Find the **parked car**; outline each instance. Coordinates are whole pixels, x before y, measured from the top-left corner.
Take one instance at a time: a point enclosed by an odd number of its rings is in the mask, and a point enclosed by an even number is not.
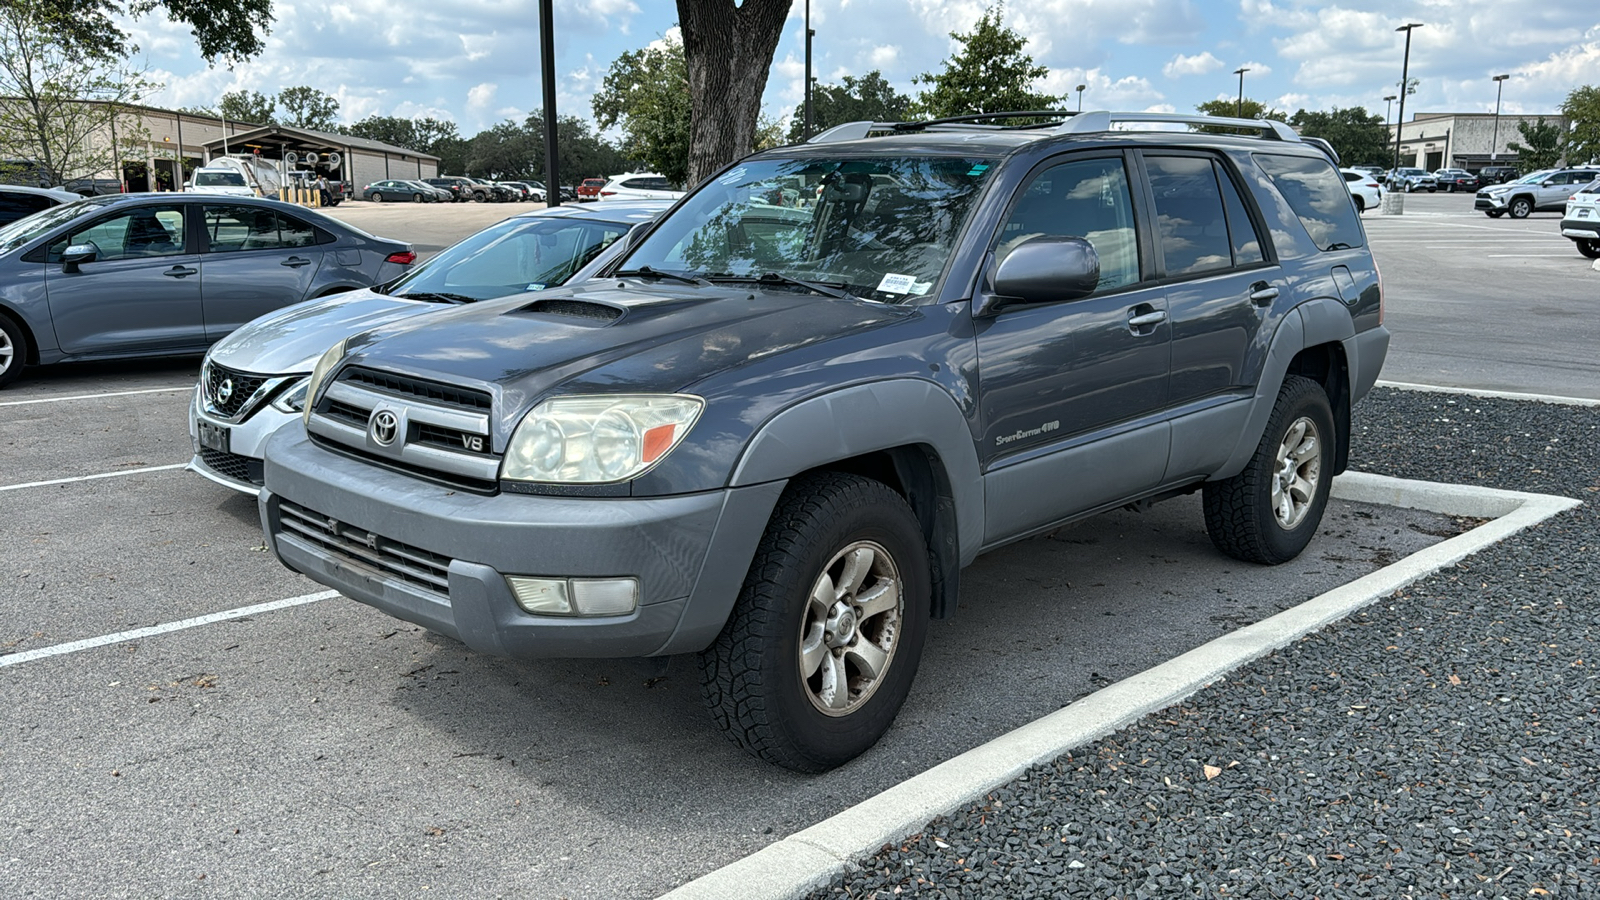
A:
[[[600,191],[598,199],[606,201],[617,199],[677,199],[684,196],[686,192],[676,189],[664,176],[653,173],[630,173],[612,177]]]
[[[1388,186],[1391,191],[1414,192],[1420,190],[1425,190],[1431,193],[1437,191],[1437,182],[1432,174],[1420,168],[1402,167],[1391,171]]]
[[[598,200],[600,192],[608,182],[608,178],[586,178],[575,189],[577,202],[590,202]]]
[[[1473,207],[1494,219],[1508,214],[1515,219],[1525,218],[1533,212],[1562,211],[1573,194],[1600,176],[1600,168],[1574,168],[1541,170],[1507,183],[1478,190]]]
[[[433,202],[436,196],[430,187],[424,184],[411,182],[406,180],[390,179],[369,184],[362,192],[361,199],[373,202]]]
[[[473,193],[477,186],[463,177],[457,176],[443,176],[423,180],[428,184],[436,188],[448,191],[454,201],[459,202],[474,200]]]
[[[212,194],[241,197],[255,197],[257,192],[246,181],[244,174],[235,166],[225,165],[223,166],[204,166],[194,171],[192,177],[185,186],[185,192]]]
[[[469,176],[462,176],[475,186],[473,199],[480,202],[511,202],[514,198],[511,189],[488,180]]]
[[[1505,183],[1517,179],[1521,173],[1513,166],[1487,166],[1478,172],[1480,187]]]
[[[81,196],[92,196],[122,193],[124,186],[117,178],[93,178],[83,178],[69,179],[62,184],[61,189],[72,192]]]
[[[1437,187],[1447,192],[1470,191],[1477,189],[1479,182],[1477,176],[1467,170],[1456,168],[1442,168],[1433,173]]]
[[[530,211],[496,223],[456,244],[393,283],[317,299],[270,313],[238,329],[207,352],[189,410],[189,430],[194,454],[187,468],[227,487],[255,495],[263,484],[262,447],[272,432],[302,416],[308,374],[327,347],[362,330],[458,306],[555,286],[589,272],[606,250],[621,250],[618,240],[631,229],[647,222],[670,205],[660,201],[640,201],[580,209],[562,207]]]
[[[22,158],[0,159],[0,184],[4,184],[43,188],[51,188],[60,185],[61,181],[55,172],[38,160]]]
[[[1570,197],[1565,206],[1561,229],[1563,235],[1573,240],[1580,253],[1589,259],[1600,259],[1600,180],[1596,180],[1581,188]]]
[[[0,185],[0,226],[8,225],[35,213],[81,199],[80,195],[59,189],[36,188],[18,185]]]
[[[546,199],[546,193],[543,184],[537,181],[519,180],[508,184],[515,184],[523,188],[527,199],[534,202],[544,202]]]
[[[1368,209],[1377,207],[1381,204],[1382,188],[1370,172],[1353,168],[1345,168],[1340,171],[1358,211],[1363,212]]]
[[[1098,512],[1199,490],[1210,538],[1224,554],[1262,564],[1291,560],[1311,541],[1349,446],[1349,412],[1377,380],[1388,348],[1378,271],[1343,180],[1325,155],[1281,123],[1221,119],[1264,137],[1119,129],[1174,115],[1093,113],[1028,131],[923,122],[869,138],[866,123],[834,129],[821,140],[750,155],[708,179],[589,279],[533,298],[511,297],[378,327],[337,343],[317,361],[307,386],[305,428],[280,428],[268,442],[260,507],[268,545],[284,564],[355,599],[486,652],[516,658],[698,654],[702,694],[727,736],[762,760],[817,772],[865,752],[890,725],[910,689],[931,618],[954,614],[962,569],[982,553]],[[815,204],[783,206],[783,191],[798,177]]]
[[[415,257],[409,244],[368,235],[312,210],[265,199],[168,192],[152,194],[121,194],[79,199],[0,228],[0,387],[16,378],[26,365],[124,357],[198,354],[248,320],[302,300],[388,281],[404,273]]]

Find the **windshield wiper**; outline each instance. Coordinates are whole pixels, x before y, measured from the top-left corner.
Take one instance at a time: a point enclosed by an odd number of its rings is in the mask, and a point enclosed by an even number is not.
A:
[[[419,300],[426,300],[436,302],[445,302],[455,304],[463,304],[476,302],[476,298],[453,293],[437,292],[412,292],[394,295],[403,298]]]
[[[702,279],[682,275],[672,272],[654,269],[648,266],[641,266],[635,269],[622,270],[612,273],[612,277],[637,277],[675,280],[680,282],[697,286],[703,284]]]
[[[804,288],[820,294],[838,299],[859,299],[842,288],[846,286],[843,282],[825,283],[814,282],[798,279],[776,272],[767,272],[758,277],[754,276],[736,276],[728,274],[709,275],[708,280],[717,283],[785,284]]]

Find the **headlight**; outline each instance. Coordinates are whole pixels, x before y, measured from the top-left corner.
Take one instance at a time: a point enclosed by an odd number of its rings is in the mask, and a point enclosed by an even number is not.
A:
[[[705,401],[691,395],[592,395],[551,398],[531,410],[514,431],[504,458],[500,477],[507,480],[567,484],[613,483],[628,480],[646,471],[676,446],[698,418]]]
[[[308,425],[313,403],[324,380],[345,353],[348,338],[335,344],[319,358],[306,382],[302,414],[304,422]]]
[[[280,394],[271,404],[275,408],[286,413],[303,413],[310,381],[309,377],[300,379]]]

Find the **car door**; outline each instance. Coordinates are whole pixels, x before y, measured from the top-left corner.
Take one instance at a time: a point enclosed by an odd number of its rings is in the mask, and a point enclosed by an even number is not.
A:
[[[1119,152],[1058,157],[1037,167],[1024,181],[992,242],[990,274],[1020,243],[1039,236],[1081,236],[1095,248],[1100,264],[1100,282],[1093,294],[1080,299],[1000,308],[996,315],[975,320],[980,392],[981,462],[985,470],[987,545],[1031,532],[1058,520],[1151,489],[1160,482],[1168,456],[1168,427],[1159,415],[1167,403],[1171,328],[1164,289],[1146,277],[1127,158]]]
[[[201,283],[206,338],[215,342],[248,321],[273,310],[304,300],[324,257],[315,227],[285,212],[264,205],[219,203],[205,203],[200,218],[205,251],[201,256]]]
[[[46,257],[46,291],[57,342],[63,351],[74,356],[85,356],[202,349],[206,343],[201,297],[199,254],[187,252],[186,203],[113,206],[114,211],[76,228],[49,245]],[[69,245],[94,244],[97,256],[91,261],[69,266],[60,261]]]

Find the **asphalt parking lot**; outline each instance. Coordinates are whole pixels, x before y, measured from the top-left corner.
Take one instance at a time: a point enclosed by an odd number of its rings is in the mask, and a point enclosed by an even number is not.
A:
[[[184,414],[197,360],[67,366],[33,372],[0,397],[0,654],[56,653],[0,666],[11,695],[0,752],[6,848],[0,855],[0,887],[17,896],[420,896],[650,897],[823,818],[907,776],[1149,665],[1348,580],[1451,533],[1456,523],[1417,513],[1344,504],[1331,508],[1324,533],[1300,561],[1273,570],[1242,566],[1212,551],[1191,497],[1142,514],[1117,513],[988,555],[968,572],[957,617],[934,625],[913,696],[886,740],[862,759],[822,778],[797,777],[750,760],[711,729],[690,664],[600,660],[518,664],[482,657],[343,598],[317,599],[322,587],[282,569],[263,549],[253,502],[176,468],[190,456]],[[1470,196],[1409,197],[1406,218],[1365,217],[1390,296],[1390,380],[1443,383],[1492,376],[1492,387],[1580,394],[1600,383],[1575,343],[1597,326],[1578,322],[1574,336],[1549,334],[1550,317],[1511,314],[1517,306],[1592,304],[1598,277],[1553,229],[1550,215],[1509,224],[1470,213]],[[434,249],[530,204],[424,206],[355,204],[330,211],[367,230]],[[193,627],[75,650],[72,643],[221,614]],[[285,600],[296,603],[240,615],[232,611]]]

